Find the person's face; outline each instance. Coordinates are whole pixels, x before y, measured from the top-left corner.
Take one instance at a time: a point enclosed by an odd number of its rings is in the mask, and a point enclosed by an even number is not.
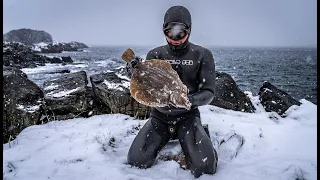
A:
[[[183,23],[177,22],[171,22],[173,23],[169,23],[164,29],[164,33],[166,37],[166,39],[170,44],[178,46],[179,45],[183,43],[187,40],[188,36],[189,30]]]
[[[187,39],[188,35],[188,33],[183,39],[179,40],[174,40],[170,39],[167,35],[166,38],[166,40],[171,44],[177,46],[184,43]]]

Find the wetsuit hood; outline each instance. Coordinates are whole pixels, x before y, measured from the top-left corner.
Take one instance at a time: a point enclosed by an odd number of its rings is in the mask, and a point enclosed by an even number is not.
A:
[[[188,9],[183,6],[172,6],[167,10],[165,14],[164,19],[163,27],[166,27],[168,23],[173,22],[179,22],[183,23],[188,26],[189,30],[190,29],[187,40],[183,43],[181,45],[175,46],[171,44],[168,41],[168,44],[171,50],[175,52],[178,52],[183,50],[187,48],[189,43],[188,39],[189,39],[191,31],[191,27],[192,23],[191,19],[191,15]]]

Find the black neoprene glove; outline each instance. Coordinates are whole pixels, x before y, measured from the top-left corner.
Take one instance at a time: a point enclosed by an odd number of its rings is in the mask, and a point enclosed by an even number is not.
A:
[[[144,59],[140,58],[142,57],[136,56],[132,61],[126,64],[126,70],[129,77],[130,79],[132,75],[132,70],[138,63],[139,62],[140,62]]]
[[[189,94],[187,95],[190,103],[191,103],[191,108],[193,105],[194,99],[192,94]]]

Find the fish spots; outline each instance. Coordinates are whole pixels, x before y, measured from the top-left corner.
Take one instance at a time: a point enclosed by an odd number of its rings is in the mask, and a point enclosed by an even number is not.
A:
[[[204,162],[208,161],[207,160],[207,157],[206,157],[201,160]]]

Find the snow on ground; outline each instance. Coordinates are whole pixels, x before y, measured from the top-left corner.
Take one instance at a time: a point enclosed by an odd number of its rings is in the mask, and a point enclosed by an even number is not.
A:
[[[46,124],[30,126],[22,131],[14,141],[3,145],[3,173],[4,179],[27,180],[42,180],[46,179],[55,180],[107,180],[111,179],[120,180],[151,180],[158,179],[171,180],[194,179],[190,171],[181,169],[177,162],[160,160],[152,167],[148,169],[139,169],[126,164],[127,153],[132,142],[138,131],[136,127],[144,124],[147,120],[135,120],[131,117],[121,114],[109,114],[107,115],[98,115],[88,118],[79,118],[62,121],[54,121]],[[244,137],[244,143],[236,158],[229,160],[223,158],[225,152],[218,148],[219,161],[216,175],[203,175],[197,179],[206,180],[212,179],[223,180],[288,180],[302,179],[313,180],[317,179],[317,119],[317,106],[307,100],[301,99],[302,106],[293,106],[288,109],[284,118],[272,112],[265,112],[258,101],[258,97],[251,97],[252,102],[258,110],[254,113],[239,112],[208,105],[200,107],[202,122],[209,125],[209,131],[213,143],[227,136],[231,133],[236,133]],[[163,151],[175,151],[176,149],[171,149],[166,146]]]

